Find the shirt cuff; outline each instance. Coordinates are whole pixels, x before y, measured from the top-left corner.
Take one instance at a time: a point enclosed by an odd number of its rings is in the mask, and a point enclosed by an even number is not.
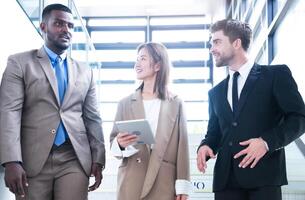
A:
[[[188,195],[192,192],[192,185],[190,181],[182,179],[177,179],[175,183],[176,196],[177,195],[181,194]]]
[[[134,147],[131,145],[127,146],[123,151],[121,150],[117,141],[117,137],[115,137],[111,146],[111,149],[110,150],[115,157],[123,158],[124,157],[129,157],[137,153],[139,150]]]

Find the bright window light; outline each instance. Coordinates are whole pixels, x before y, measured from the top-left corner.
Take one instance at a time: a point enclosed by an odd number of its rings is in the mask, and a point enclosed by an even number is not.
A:
[[[203,49],[170,49],[168,50],[169,56],[172,61],[177,61],[182,60],[186,61],[197,60],[208,60],[209,58],[209,49],[205,49],[207,48]]]
[[[209,79],[210,77],[210,69],[207,67],[180,67],[178,68],[173,68],[171,71],[171,75],[172,79]]]
[[[136,49],[132,50],[97,50],[95,53],[96,57],[100,60],[97,61],[105,62],[109,62],[124,61],[135,61],[136,59],[137,54]]]
[[[151,18],[150,23],[150,25],[183,25],[200,24],[208,24],[211,22],[209,18],[203,16],[199,17],[201,16],[197,17],[155,17]]]
[[[170,85],[170,89],[180,96],[184,101],[208,101],[208,91],[212,88],[211,84],[205,83],[180,83],[178,84],[172,84]],[[200,112],[202,111],[198,110],[194,112]]]
[[[90,19],[88,23],[89,26],[125,26],[142,26],[147,24],[147,22],[146,18],[104,18],[102,19]]]
[[[203,41],[209,41],[209,31],[207,30],[161,30],[159,31],[153,31],[152,33],[152,37],[154,41],[163,42],[184,42]]]
[[[185,105],[186,115],[189,121],[190,120],[208,120],[209,116],[208,115],[208,102],[185,102]]]
[[[93,42],[100,43],[114,43],[118,42],[131,43],[135,43],[135,42],[139,43],[143,43],[145,40],[145,32],[143,31],[93,31],[91,35],[92,39]]]

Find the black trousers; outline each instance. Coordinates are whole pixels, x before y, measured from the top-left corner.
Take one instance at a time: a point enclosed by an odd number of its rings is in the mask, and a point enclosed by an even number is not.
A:
[[[253,189],[251,189],[231,188],[216,192],[215,193],[215,200],[282,200],[281,187],[279,186],[264,186],[266,187],[262,187]]]
[[[238,182],[235,176],[235,174],[232,165],[231,168],[227,184],[227,186],[224,190],[215,192],[215,200],[282,200],[281,186],[267,186],[250,189],[246,189],[241,187]]]

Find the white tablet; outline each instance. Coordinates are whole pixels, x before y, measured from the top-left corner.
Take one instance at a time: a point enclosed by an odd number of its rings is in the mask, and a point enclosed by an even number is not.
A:
[[[127,132],[131,134],[135,134],[139,136],[139,140],[136,142],[139,144],[154,144],[155,142],[153,134],[150,126],[147,120],[145,119],[141,119],[137,120],[132,120],[120,121],[116,121],[115,124],[119,131],[122,132]]]

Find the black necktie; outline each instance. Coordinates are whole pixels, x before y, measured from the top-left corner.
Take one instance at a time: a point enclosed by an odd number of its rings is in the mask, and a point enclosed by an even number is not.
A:
[[[233,75],[232,93],[232,108],[234,116],[235,116],[236,112],[237,112],[238,102],[238,85],[237,81],[238,79],[239,73],[237,70]]]

